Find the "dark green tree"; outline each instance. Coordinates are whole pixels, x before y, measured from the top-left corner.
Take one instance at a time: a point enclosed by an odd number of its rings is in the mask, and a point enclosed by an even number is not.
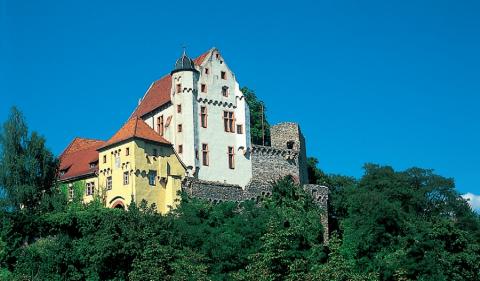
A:
[[[11,110],[9,118],[3,125],[3,129],[0,135],[0,185],[4,190],[4,202],[10,209],[24,209],[30,211],[40,208],[41,200],[54,195],[59,192],[55,187],[55,182],[57,170],[58,162],[51,152],[45,147],[45,139],[34,132],[29,135],[27,125],[20,111],[14,107]]]
[[[266,107],[263,101],[259,100],[254,91],[246,87],[242,87],[241,90],[244,96],[249,107],[250,115],[250,131],[251,137],[253,144],[263,145],[261,144],[270,145],[270,126],[267,119],[266,114]],[[262,128],[262,119],[263,121],[263,131]]]

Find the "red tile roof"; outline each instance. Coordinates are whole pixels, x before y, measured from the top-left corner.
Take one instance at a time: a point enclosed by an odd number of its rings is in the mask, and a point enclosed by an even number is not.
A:
[[[98,162],[98,154],[97,149],[106,142],[98,140],[81,138],[76,137],[69,145],[60,156],[60,169],[59,180],[62,181],[92,174],[98,169],[98,166],[91,168],[89,163]]]
[[[159,107],[167,103],[172,99],[170,99],[171,87],[171,76],[169,73],[153,83],[147,91],[142,100],[130,117],[134,117],[136,116],[141,117]],[[201,65],[210,53],[212,49],[198,56],[194,61],[196,65]]]
[[[133,138],[138,138],[155,142],[165,144],[171,144],[146,124],[143,120],[136,116],[134,116],[126,122],[120,130],[116,132],[112,138],[111,138],[102,146],[98,149],[103,149],[119,142]]]

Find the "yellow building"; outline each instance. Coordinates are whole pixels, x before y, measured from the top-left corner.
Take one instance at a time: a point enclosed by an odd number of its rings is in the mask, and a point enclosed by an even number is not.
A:
[[[164,213],[177,204],[178,192],[181,188],[181,183],[185,174],[185,167],[174,150],[171,144],[153,130],[141,119],[134,117],[127,122],[115,135],[106,142],[100,141],[76,138],[61,155],[60,173],[59,178],[70,198],[74,198],[79,195],[83,197],[83,202],[89,202],[97,195],[107,207],[116,208],[126,208],[132,200],[138,204],[144,199],[150,204],[155,204],[159,212]]]

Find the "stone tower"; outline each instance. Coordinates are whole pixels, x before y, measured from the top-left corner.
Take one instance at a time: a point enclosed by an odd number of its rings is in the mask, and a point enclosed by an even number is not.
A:
[[[301,132],[298,124],[290,122],[286,122],[284,123],[280,123],[271,127],[270,129],[271,135],[271,146],[278,149],[287,149],[295,151],[298,153],[298,171],[299,181],[302,185],[308,183],[307,167],[306,160],[306,149],[305,138]]]

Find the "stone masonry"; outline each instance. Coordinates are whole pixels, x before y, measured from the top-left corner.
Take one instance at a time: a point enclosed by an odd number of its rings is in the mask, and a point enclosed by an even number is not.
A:
[[[253,177],[251,182],[243,189],[239,186],[216,182],[208,182],[192,178],[188,178],[183,185],[183,189],[190,195],[196,197],[201,198],[213,203],[219,203],[225,201],[230,201],[239,202],[247,200],[252,200],[259,202],[263,196],[271,196],[271,187],[273,182],[279,179],[289,175],[299,184],[303,185],[304,189],[311,194],[314,202],[318,204],[324,212],[321,218],[321,222],[324,227],[324,241],[328,242],[328,217],[327,213],[328,199],[328,187],[314,184],[308,184],[305,140],[297,123],[281,123],[271,127],[271,146],[253,145],[249,151],[252,162],[252,171]]]

